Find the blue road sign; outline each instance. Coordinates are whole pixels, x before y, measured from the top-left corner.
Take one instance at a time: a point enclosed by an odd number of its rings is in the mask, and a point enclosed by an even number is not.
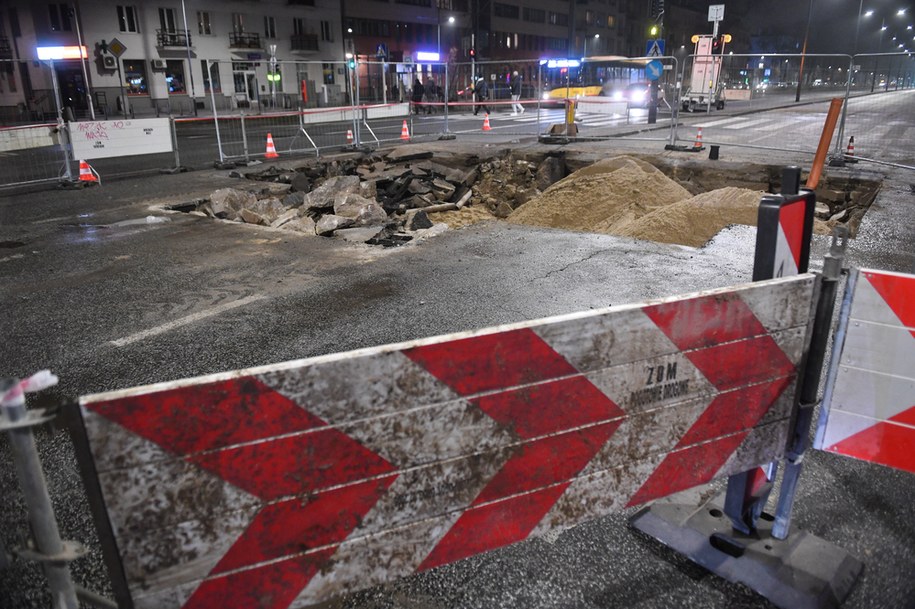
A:
[[[659,57],[664,56],[665,46],[665,39],[648,39],[646,45],[646,57]]]
[[[379,43],[376,48],[376,57],[383,60],[387,58],[388,54],[388,49],[385,43]]]
[[[658,80],[663,72],[663,65],[661,61],[657,60],[652,60],[647,64],[645,69],[647,78],[651,81]]]

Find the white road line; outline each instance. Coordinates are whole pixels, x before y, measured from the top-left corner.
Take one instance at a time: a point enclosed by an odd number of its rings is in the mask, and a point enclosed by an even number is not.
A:
[[[169,331],[224,312],[266,298],[264,295],[253,295],[234,301],[225,303],[187,316],[122,338],[110,341],[110,344],[117,347],[122,347],[144,339],[164,333]]]
[[[729,123],[738,122],[744,120],[742,117],[733,117],[724,119],[707,123],[703,123],[696,126],[699,126],[705,128],[724,125]]]
[[[759,125],[777,120],[771,117],[761,118],[763,119],[752,120],[738,124],[732,124],[724,128],[728,129],[741,129]]]

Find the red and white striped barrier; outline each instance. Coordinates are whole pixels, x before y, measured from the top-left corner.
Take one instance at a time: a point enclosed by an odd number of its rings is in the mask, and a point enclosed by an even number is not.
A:
[[[101,537],[117,545],[124,578],[114,584],[136,608],[300,607],[460,559],[765,464],[783,454],[795,403],[795,377],[808,341],[807,330],[816,279],[805,275],[729,289],[217,375],[81,398],[83,421],[109,528]]]
[[[850,277],[836,338],[815,448],[889,466],[915,473],[915,276],[872,270],[857,270]]]

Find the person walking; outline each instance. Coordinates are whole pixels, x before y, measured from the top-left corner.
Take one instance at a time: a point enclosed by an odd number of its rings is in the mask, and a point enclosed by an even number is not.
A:
[[[488,98],[488,86],[484,78],[480,77],[477,81],[475,88],[475,92],[477,103],[474,107],[473,115],[477,115],[481,107],[486,115],[490,113],[489,106],[485,103]]]
[[[413,110],[416,115],[420,114],[421,104],[423,100],[425,89],[419,78],[416,78],[413,85],[411,98],[413,106]]]
[[[524,113],[525,109],[520,101],[522,87],[520,73],[516,70],[512,74],[509,84],[512,101],[512,115],[515,116]]]

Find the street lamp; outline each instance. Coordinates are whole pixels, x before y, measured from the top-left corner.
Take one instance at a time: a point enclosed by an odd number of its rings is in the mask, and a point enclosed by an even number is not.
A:
[[[584,40],[583,57],[587,57],[587,43],[588,37],[585,37]],[[600,35],[598,34],[594,34],[593,38],[595,41],[599,39]]]
[[[442,54],[441,53],[441,22],[439,18],[437,25],[437,52],[439,56],[439,60],[441,61]],[[448,25],[453,25],[455,22],[455,17],[450,15],[447,21]]]

